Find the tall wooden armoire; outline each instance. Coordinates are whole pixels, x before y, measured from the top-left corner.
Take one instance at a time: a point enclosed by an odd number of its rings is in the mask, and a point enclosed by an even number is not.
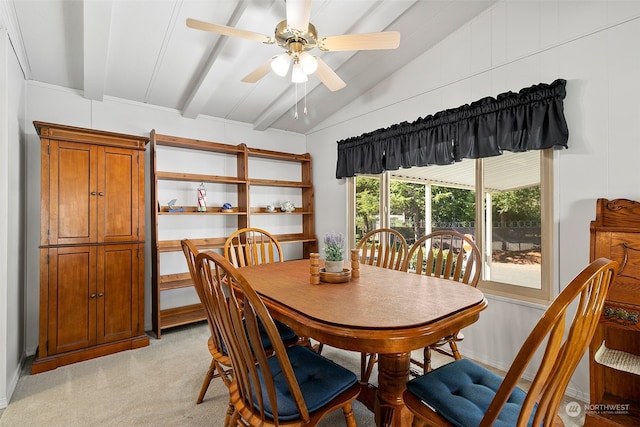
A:
[[[144,155],[148,138],[39,122],[33,122],[41,141],[41,208],[39,345],[31,373],[38,373],[61,366],[125,350],[146,346],[150,342],[144,331]]]
[[[591,224],[590,257],[592,261],[600,257],[606,257],[619,262],[620,268],[605,302],[604,311],[589,349],[590,375],[590,404],[585,413],[585,426],[623,426],[640,425],[640,324],[638,320],[640,313],[640,202],[624,199],[598,199],[596,206],[596,218]]]

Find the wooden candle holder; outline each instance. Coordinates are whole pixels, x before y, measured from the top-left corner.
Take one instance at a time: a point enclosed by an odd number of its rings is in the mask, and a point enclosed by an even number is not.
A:
[[[358,278],[359,276],[359,271],[360,259],[359,250],[357,249],[352,249],[351,252],[351,277],[354,278]]]
[[[310,253],[310,282],[312,285],[316,285],[320,283],[320,274],[319,257],[319,253]]]

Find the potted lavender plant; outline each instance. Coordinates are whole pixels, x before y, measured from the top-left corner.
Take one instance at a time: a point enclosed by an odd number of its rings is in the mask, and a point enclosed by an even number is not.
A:
[[[341,233],[332,232],[325,234],[324,239],[325,249],[324,247],[325,255],[325,271],[328,272],[338,273],[343,271],[344,238]]]

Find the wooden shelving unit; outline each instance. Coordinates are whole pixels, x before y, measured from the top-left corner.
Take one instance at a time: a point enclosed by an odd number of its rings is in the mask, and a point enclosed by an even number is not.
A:
[[[221,250],[228,234],[235,229],[252,226],[264,228],[273,233],[282,244],[302,244],[301,257],[308,258],[311,252],[317,251],[314,217],[314,199],[311,158],[309,154],[296,154],[249,148],[244,144],[232,145],[157,134],[153,130],[150,136],[151,158],[151,182],[152,230],[153,330],[159,339],[163,330],[177,326],[205,320],[205,312],[198,302],[165,308],[166,295],[174,291],[186,289],[193,286],[185,263],[181,272],[164,272],[163,256],[182,252],[180,241],[187,237],[201,250]],[[301,203],[293,212],[266,212],[260,203],[251,204],[252,189],[262,188],[271,193],[294,193]],[[223,194],[235,201],[230,212],[221,212],[222,201],[208,199],[206,212],[197,212],[195,190],[200,183],[216,186],[220,190],[216,195]],[[173,235],[167,238],[162,221],[166,218],[189,225],[190,221],[204,221],[207,225],[200,235],[181,235],[174,222]],[[164,186],[181,183],[185,201],[182,212],[170,212],[167,203],[169,198],[161,196]],[[179,157],[184,156],[211,155],[215,157],[210,171],[189,170],[180,164]],[[292,179],[290,175],[276,176],[284,165],[294,165],[298,170],[299,179]],[[264,226],[264,222],[291,223],[286,232],[278,233]],[[273,164],[262,177],[259,172],[264,166],[251,167],[253,162]],[[193,188],[192,198],[187,194],[186,187]],[[199,160],[194,167],[201,168],[204,160]],[[295,227],[295,232],[288,231]]]

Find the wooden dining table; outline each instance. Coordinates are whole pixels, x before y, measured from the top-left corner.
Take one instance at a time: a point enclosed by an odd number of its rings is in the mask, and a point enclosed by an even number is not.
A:
[[[481,311],[487,307],[487,301],[478,289],[454,281],[387,269],[363,264],[349,281],[342,283],[327,283],[311,284],[310,260],[298,260],[243,267],[239,271],[263,299],[273,317],[292,327],[300,335],[312,338],[326,345],[352,351],[378,354],[378,387],[363,383],[359,400],[375,413],[376,426],[411,426],[412,415],[404,405],[402,394],[409,378],[410,352],[424,347],[477,321]]]

